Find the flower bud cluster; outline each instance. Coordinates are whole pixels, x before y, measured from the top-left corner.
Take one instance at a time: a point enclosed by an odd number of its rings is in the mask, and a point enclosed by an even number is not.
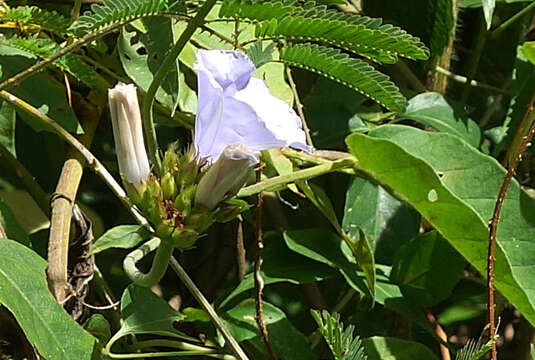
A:
[[[147,178],[145,187],[140,196],[131,198],[143,212],[155,228],[156,235],[166,241],[172,241],[176,248],[185,249],[192,247],[199,236],[204,232],[215,222],[228,222],[241,212],[248,208],[247,203],[241,200],[229,199],[231,194],[227,192],[224,197],[217,200],[217,204],[210,208],[195,200],[199,183],[201,183],[211,167],[199,160],[193,148],[181,153],[171,148],[164,155],[162,166],[162,177],[158,178],[152,174]]]

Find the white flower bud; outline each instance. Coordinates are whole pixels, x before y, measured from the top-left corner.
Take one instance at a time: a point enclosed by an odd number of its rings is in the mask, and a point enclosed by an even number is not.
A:
[[[235,144],[226,146],[216,162],[211,165],[200,181],[197,188],[195,198],[195,204],[203,206],[211,210],[215,208],[220,201],[230,194],[236,193],[245,183],[253,167],[259,163],[259,153],[241,144]]]
[[[124,180],[136,186],[144,183],[150,173],[150,167],[146,151],[143,137],[141,116],[136,91],[136,87],[132,84],[123,84],[119,83],[115,88],[109,90],[108,95],[116,150],[120,173]]]

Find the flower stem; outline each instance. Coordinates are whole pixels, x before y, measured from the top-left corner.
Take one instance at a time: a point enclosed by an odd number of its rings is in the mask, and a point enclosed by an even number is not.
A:
[[[143,102],[142,115],[144,123],[145,138],[146,138],[149,156],[151,162],[157,175],[161,175],[161,160],[158,151],[158,144],[154,124],[152,110],[156,93],[159,87],[170,70],[175,63],[177,58],[197,28],[202,25],[204,19],[215,4],[217,0],[207,0],[197,13],[194,18],[191,19],[174,46],[169,52],[155,75],[153,80],[150,85]]]
[[[355,167],[357,164],[357,160],[353,157],[349,157],[315,166],[288,174],[274,177],[246,187],[240,190],[237,196],[242,197],[250,196],[258,193],[262,191],[276,191],[286,186],[286,184],[301,180],[305,180],[332,172]]]
[[[123,265],[124,270],[128,277],[137,285],[145,287],[149,287],[156,284],[160,281],[168,267],[169,260],[172,254],[174,247],[171,241],[162,241],[158,238],[154,238],[130,253],[124,258]],[[136,267],[136,263],[148,254],[156,249],[156,253],[150,270],[148,273],[144,273]]]
[[[170,262],[171,266],[180,279],[201,306],[208,314],[215,325],[219,330],[235,355],[240,360],[249,360],[249,359],[227,328],[208,301],[175,258],[171,255]]]

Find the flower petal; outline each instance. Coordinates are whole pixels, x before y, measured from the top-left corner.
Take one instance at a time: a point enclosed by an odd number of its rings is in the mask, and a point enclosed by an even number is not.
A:
[[[272,96],[264,82],[251,76],[255,69],[250,60],[243,54],[235,51],[207,50],[198,50],[196,68],[198,72],[199,100],[195,128],[195,146],[200,156],[206,158],[211,162],[216,161],[225,147],[234,144],[242,144],[254,150],[263,150],[277,147],[290,146],[307,151],[313,150],[306,144],[305,136],[300,119],[294,111],[283,101]]]

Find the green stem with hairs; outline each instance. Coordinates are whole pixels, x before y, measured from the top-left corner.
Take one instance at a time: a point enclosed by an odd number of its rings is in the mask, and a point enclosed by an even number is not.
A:
[[[246,187],[240,190],[237,195],[239,197],[244,197],[253,195],[263,191],[275,191],[285,187],[287,184],[301,180],[305,180],[335,171],[339,171],[345,169],[351,169],[356,167],[358,163],[356,158],[350,157],[334,161],[332,161],[319,165],[291,173],[270,178],[252,185]]]
[[[171,241],[162,241],[158,238],[153,238],[135,250],[129,253],[124,259],[123,264],[123,268],[128,277],[137,285],[145,287],[149,287],[158,283],[166,272],[171,255],[174,247]],[[156,252],[151,267],[148,273],[144,273],[138,269],[136,263],[156,249]]]
[[[175,63],[177,58],[198,27],[201,26],[205,18],[216,3],[216,0],[207,0],[197,13],[194,18],[191,19],[174,46],[169,52],[155,75],[153,80],[150,85],[143,102],[142,115],[144,126],[145,138],[147,142],[147,146],[150,160],[157,175],[161,175],[161,160],[158,151],[158,144],[154,124],[152,110],[157,90],[172,67]]]

